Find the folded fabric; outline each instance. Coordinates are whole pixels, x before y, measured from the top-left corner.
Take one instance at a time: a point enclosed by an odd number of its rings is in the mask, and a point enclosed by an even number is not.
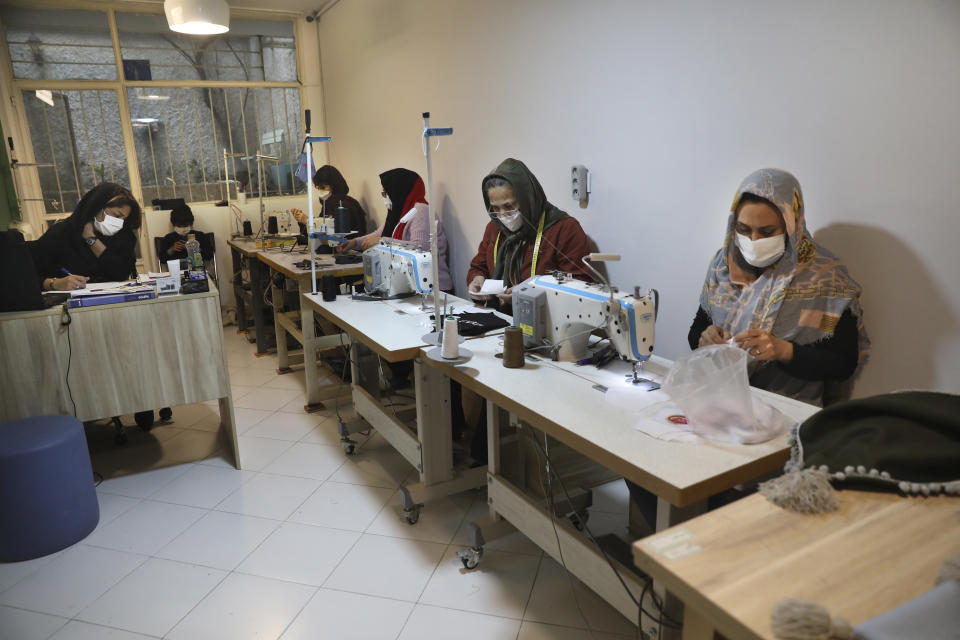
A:
[[[482,313],[477,313],[463,312],[465,313],[455,314],[458,324],[458,331],[460,335],[469,337],[476,336],[495,330],[509,326],[509,323],[492,312]]]

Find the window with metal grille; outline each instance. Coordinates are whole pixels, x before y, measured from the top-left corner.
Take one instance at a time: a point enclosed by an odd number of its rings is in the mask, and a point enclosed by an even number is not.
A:
[[[88,80],[116,80],[117,66],[106,12],[52,8],[30,8],[0,5],[0,13],[15,78],[45,80],[79,79]]]
[[[291,195],[304,192],[305,185],[294,177],[299,151],[300,111],[298,90],[289,88],[155,88],[133,87],[128,92],[135,146],[144,200],[181,197],[188,201],[224,200],[238,189],[257,196],[258,192],[256,155],[258,151],[277,160],[265,162],[263,183],[264,195]]]
[[[70,213],[84,193],[103,181],[130,185],[116,90],[28,90],[21,92],[36,163],[52,165],[36,167],[46,211],[52,220]]]

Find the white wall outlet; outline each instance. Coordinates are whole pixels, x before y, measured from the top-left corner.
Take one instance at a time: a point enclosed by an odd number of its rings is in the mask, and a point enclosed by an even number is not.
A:
[[[590,189],[589,180],[589,171],[584,165],[574,165],[571,169],[571,191],[573,199],[581,202],[587,200]]]

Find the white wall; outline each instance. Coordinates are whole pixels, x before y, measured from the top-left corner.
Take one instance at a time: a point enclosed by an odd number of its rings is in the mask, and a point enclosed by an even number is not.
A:
[[[885,0],[790,2],[696,2],[528,0],[342,0],[321,18],[320,35],[327,132],[334,137],[330,158],[345,174],[354,194],[382,220],[377,173],[399,165],[423,172],[420,111],[432,111],[432,124],[456,128],[435,156],[436,195],[451,248],[452,269],[459,292],[486,221],[480,191],[480,179],[507,155],[522,159],[538,176],[552,202],[576,216],[602,250],[623,253],[624,261],[609,268],[615,285],[654,286],[663,294],[656,350],[667,358],[683,354],[708,260],[720,245],[729,206],[740,179],[759,166],[777,166],[794,171],[804,188],[808,222],[817,239],[842,256],[865,291],[866,323],[874,344],[873,357],[857,388],[858,396],[906,387],[957,390],[960,377],[960,257],[955,187],[960,176],[960,4],[954,0]],[[579,162],[593,171],[593,196],[583,210],[568,195],[568,170]]]

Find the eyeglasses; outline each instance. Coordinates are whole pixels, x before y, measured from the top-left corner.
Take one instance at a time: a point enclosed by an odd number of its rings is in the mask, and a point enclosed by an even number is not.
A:
[[[510,217],[520,212],[519,211],[516,205],[509,205],[513,207],[510,209],[502,208],[491,206],[488,213],[491,218],[505,218]]]

